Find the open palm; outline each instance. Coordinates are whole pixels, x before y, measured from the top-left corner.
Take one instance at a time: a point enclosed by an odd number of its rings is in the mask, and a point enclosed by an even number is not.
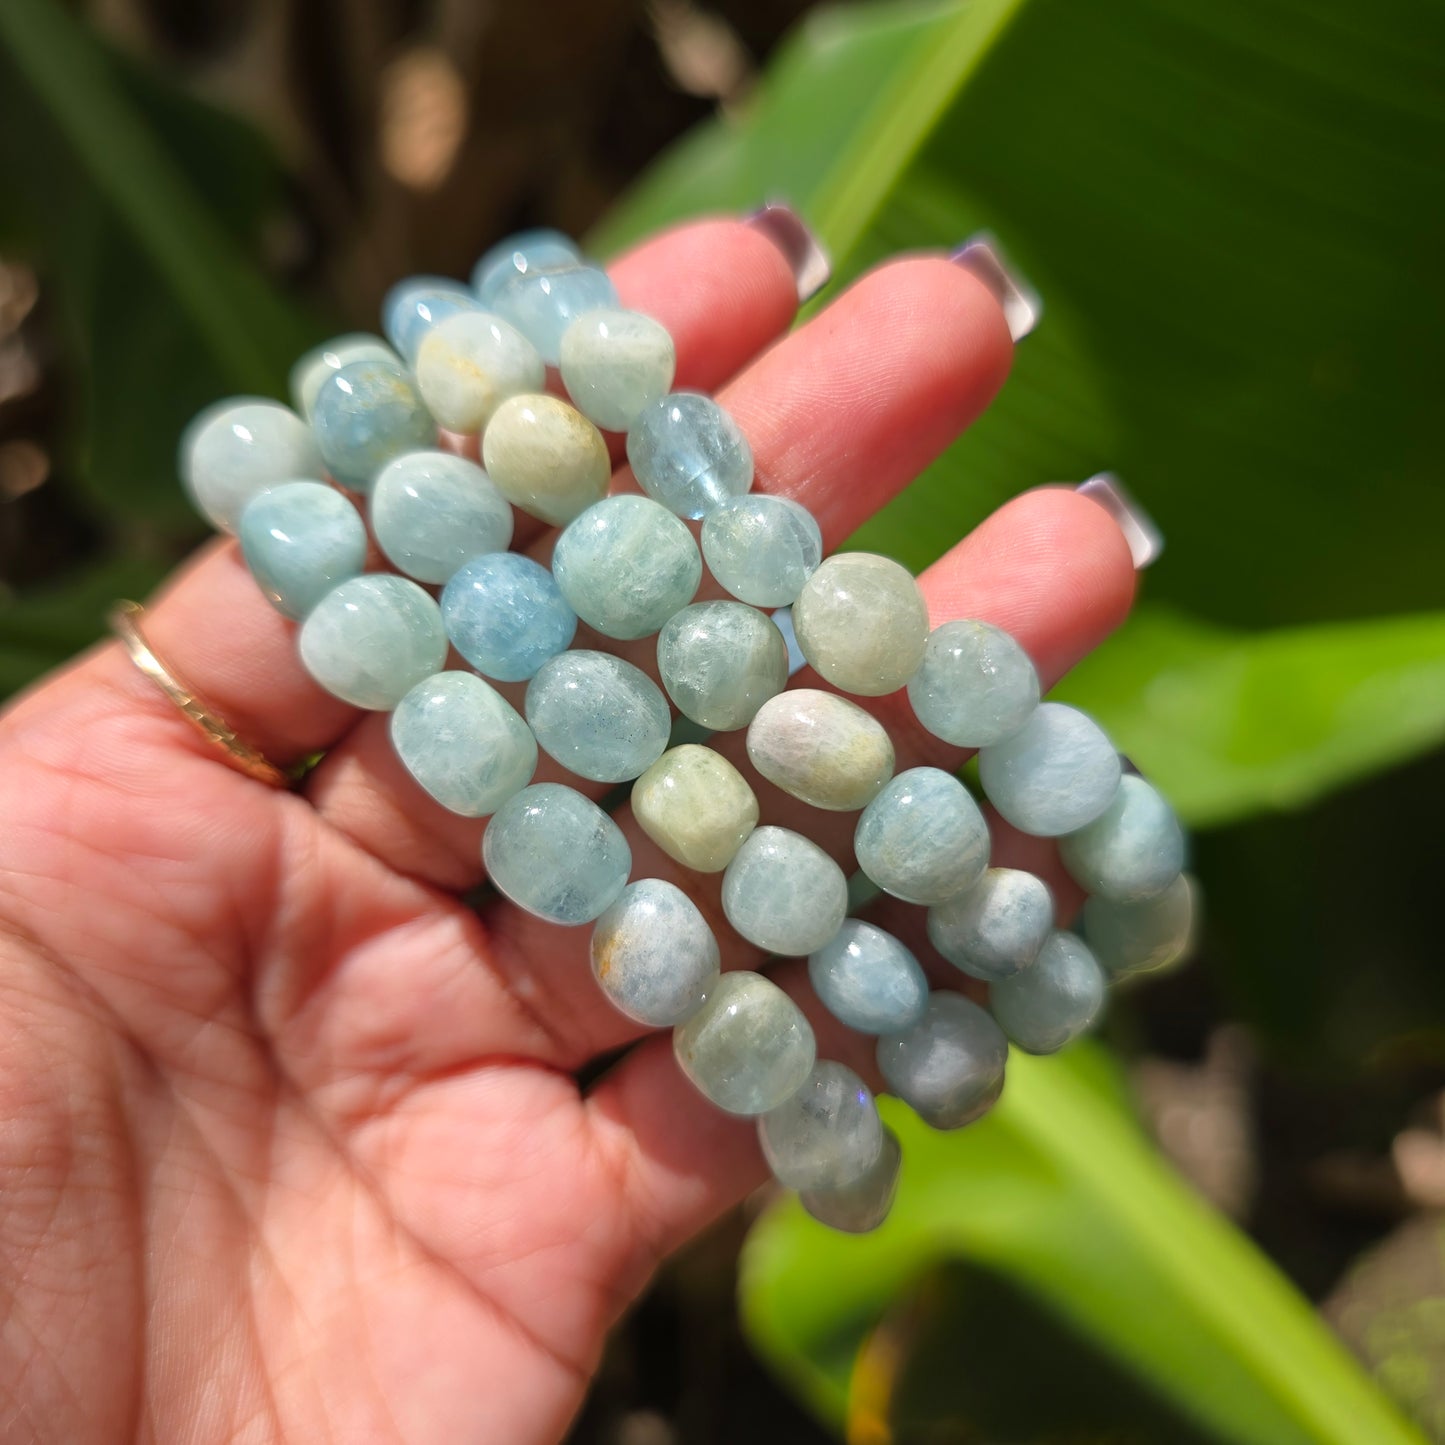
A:
[[[408,779],[390,752],[384,716],[358,714],[316,690],[295,659],[294,630],[266,605],[228,541],[205,550],[155,601],[146,620],[151,645],[241,734],[279,762],[327,752],[299,793],[278,792],[232,771],[111,643],[22,698],[0,722],[0,1428],[6,1441],[229,1440],[556,1441],[579,1404],[607,1330],[662,1258],[758,1183],[764,1173],[750,1125],[715,1112],[683,1083],[666,1038],[650,1037],[608,1007],[587,972],[587,930],[547,926],[498,901],[468,906],[457,895],[481,882],[480,823],[445,814]],[[792,494],[814,510],[832,547],[900,488],[983,409],[1007,373],[1012,343],[997,301],[970,272],[929,256],[883,266],[787,337],[796,287],[783,255],[759,231],[718,219],[659,236],[612,268],[624,302],[662,318],[678,341],[679,385],[718,390],[753,442],[760,489]],[[1064,489],[1022,496],[979,527],[922,579],[934,619],[981,615],[1014,631],[1052,681],[1124,617],[1134,584],[1127,545],[1104,509]],[[717,876],[684,875],[624,814],[637,876],[674,877],[716,923],[727,967],[761,963],[720,919]],[[853,819],[815,813],[758,781],[763,820],[802,828],[847,863]],[[899,697],[877,700],[905,765],[961,759],[921,733]],[[825,1053],[872,1075],[869,1046],[806,1006]],[[927,957],[917,912],[886,904],[875,913]],[[999,831],[996,853],[1050,869],[1038,846]],[[618,1060],[584,1093],[577,1072],[617,1050]],[[517,541],[544,556],[550,539],[532,531]],[[796,992],[795,962],[772,972]]]

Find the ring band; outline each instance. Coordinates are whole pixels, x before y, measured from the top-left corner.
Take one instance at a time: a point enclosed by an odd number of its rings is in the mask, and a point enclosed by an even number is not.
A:
[[[108,617],[109,626],[122,643],[135,666],[156,684],[187,720],[222,754],[229,765],[249,777],[274,787],[287,788],[291,785],[291,776],[241,739],[223,719],[211,710],[162,663],[150,646],[139,626],[145,609],[135,601],[121,598],[113,605]]]

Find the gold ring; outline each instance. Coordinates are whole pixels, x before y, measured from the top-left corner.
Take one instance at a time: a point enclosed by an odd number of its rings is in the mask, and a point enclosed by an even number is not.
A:
[[[110,627],[125,647],[131,660],[140,671],[153,681],[189,722],[221,753],[228,764],[249,777],[274,787],[288,788],[293,780],[288,773],[271,762],[260,752],[243,741],[225,721],[210,709],[162,663],[151,648],[140,628],[144,608],[134,601],[122,599],[114,603],[108,618]]]

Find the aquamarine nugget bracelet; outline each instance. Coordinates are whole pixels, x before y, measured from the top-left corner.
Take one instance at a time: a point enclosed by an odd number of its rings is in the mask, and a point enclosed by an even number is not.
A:
[[[385,301],[386,337],[346,335],[306,355],[292,372],[294,411],[268,400],[232,400],[196,418],[182,447],[182,473],[198,506],[219,529],[234,532],[265,595],[300,626],[300,657],[322,687],[362,709],[391,710],[391,738],[407,770],[434,799],[462,816],[490,817],[481,850],[490,882],[515,904],[559,925],[592,924],[592,970],[612,1004],[640,1024],[672,1027],[679,1066],[717,1107],[755,1117],[770,1169],[820,1221],[853,1232],[878,1226],[891,1205],[901,1153],[858,1074],[816,1056],[813,1031],[793,999],[758,971],[721,972],[718,940],[694,902],[671,881],[630,878],[631,849],[611,817],[573,787],[532,783],[540,748],[577,776],[598,783],[629,782],[638,826],[683,869],[722,874],[722,909],[737,934],[768,954],[805,957],[818,999],[846,1026],[878,1037],[877,1062],[890,1088],[935,1128],[954,1129],[983,1115],[1001,1093],[1009,1042],[1033,1054],[1057,1051],[1100,1015],[1107,980],[1175,963],[1189,947],[1194,901],[1174,813],[1083,712],[1041,699],[1035,668],[1016,640],[982,621],[951,621],[931,630],[917,582],[898,562],[862,552],[823,557],[818,522],[796,501],[752,492],[752,451],[734,420],[708,396],[673,390],[674,342],[658,321],[621,308],[609,278],[560,233],[534,230],[503,242],[479,260],[469,288],[435,277],[402,282]],[[918,960],[895,936],[847,913],[848,885],[840,865],[801,833],[760,823],[758,799],[741,771],[697,742],[668,748],[674,717],[668,703],[705,731],[746,730],[747,757],[760,775],[817,809],[855,813],[857,864],[879,890],[927,909],[927,934],[943,958],[989,987],[989,1008],[928,984]],[[1002,817],[1027,834],[1059,838],[1063,864],[1088,893],[1082,936],[1055,929],[1051,891],[1030,872],[991,866],[988,824],[965,785],[936,767],[895,772],[894,744],[875,716],[833,691],[792,689],[785,634],[764,609],[788,609],[800,654],[838,692],[877,698],[905,687],[919,723],[947,744],[977,750],[981,786]],[[609,652],[570,649],[579,620],[610,640],[657,639],[658,684]],[[561,528],[550,569],[512,550],[513,508]],[[612,467],[601,429],[626,433],[627,456],[644,494],[608,496]],[[483,467],[438,447],[439,429],[479,436]],[[356,500],[365,501],[376,542],[397,573],[367,572],[368,533]],[[527,683],[523,717],[485,680]],[[704,562],[731,600],[695,602]],[[546,392],[547,367],[557,367],[572,404]],[[449,643],[477,671],[445,670]]]

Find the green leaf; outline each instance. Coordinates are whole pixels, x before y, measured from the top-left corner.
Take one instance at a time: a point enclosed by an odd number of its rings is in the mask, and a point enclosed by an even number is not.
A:
[[[1056,1059],[1010,1056],[1008,1087],[992,1115],[958,1134],[935,1134],[901,1105],[883,1103],[904,1147],[905,1167],[894,1211],[880,1231],[858,1239],[817,1227],[791,1198],[768,1212],[750,1234],[743,1260],[741,1295],[745,1325],[759,1350],[821,1415],[837,1423],[848,1415],[857,1351],[894,1300],[945,1260],[963,1260],[1008,1278],[1220,1441],[1252,1445],[1420,1445],[1420,1438],[1394,1411],[1303,1300],[1242,1235],[1178,1182],[1100,1081],[1097,1051],[1081,1045]],[[1037,1388],[1048,1388],[1048,1359],[1035,1359]]]

